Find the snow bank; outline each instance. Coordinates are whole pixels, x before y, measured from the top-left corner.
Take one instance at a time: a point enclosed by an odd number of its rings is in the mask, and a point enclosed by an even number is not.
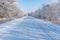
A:
[[[60,26],[58,25],[56,25],[46,21],[46,22],[42,20],[37,19],[33,17],[27,16],[24,17],[20,19],[15,20],[10,22],[4,23],[6,24],[1,24],[0,27],[0,40],[60,40]]]

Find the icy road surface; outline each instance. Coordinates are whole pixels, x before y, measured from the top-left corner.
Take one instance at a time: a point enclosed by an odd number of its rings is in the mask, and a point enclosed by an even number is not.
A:
[[[26,16],[20,19],[15,20],[10,22],[4,23],[6,24],[1,24],[0,27],[0,40],[60,40],[60,26],[49,22],[37,19],[29,16]]]

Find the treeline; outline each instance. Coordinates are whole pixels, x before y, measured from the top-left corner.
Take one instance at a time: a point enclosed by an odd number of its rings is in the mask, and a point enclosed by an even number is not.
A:
[[[4,20],[11,20],[22,17],[24,14],[23,13],[18,6],[16,0],[0,0],[0,20],[1,24]],[[2,20],[3,20],[3,21],[2,22]]]
[[[51,4],[47,4],[45,5],[41,8],[40,8],[34,12],[28,13],[29,16],[32,16],[37,18],[46,20],[51,21],[51,22],[60,24],[60,3],[53,3]]]

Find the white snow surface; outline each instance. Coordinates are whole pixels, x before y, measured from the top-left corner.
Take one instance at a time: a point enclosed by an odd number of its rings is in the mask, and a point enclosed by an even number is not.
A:
[[[35,18],[30,16],[26,16],[20,19],[17,19],[10,22],[5,23],[0,25],[0,40],[60,40],[60,25],[58,25],[45,21],[38,19]]]

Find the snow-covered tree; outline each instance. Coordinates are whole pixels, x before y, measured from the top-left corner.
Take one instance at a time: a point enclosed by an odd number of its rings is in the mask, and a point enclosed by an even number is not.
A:
[[[16,0],[0,0],[0,18],[3,19],[3,18],[10,19],[14,19],[22,17],[24,14],[23,13],[18,6],[18,2],[17,4]]]
[[[42,6],[44,7],[40,8],[34,12],[28,14],[31,16],[45,20],[47,20],[55,23],[59,23],[60,25],[60,0],[56,0],[59,2],[54,2],[50,4],[46,4]]]

